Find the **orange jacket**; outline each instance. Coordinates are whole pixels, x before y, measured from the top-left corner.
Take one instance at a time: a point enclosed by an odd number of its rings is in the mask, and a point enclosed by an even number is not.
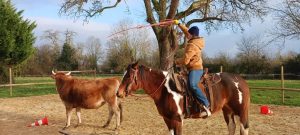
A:
[[[185,48],[185,52],[183,58],[180,58],[176,59],[175,64],[178,65],[185,65],[188,69],[189,70],[196,70],[203,69],[202,52],[202,50],[204,47],[205,46],[204,39],[203,37],[193,37],[193,38],[189,40]],[[191,38],[192,37],[188,32],[188,28],[185,26],[181,24],[179,24],[179,26],[187,38]]]

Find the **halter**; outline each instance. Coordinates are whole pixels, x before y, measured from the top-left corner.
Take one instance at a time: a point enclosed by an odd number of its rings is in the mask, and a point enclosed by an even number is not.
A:
[[[129,93],[128,88],[128,87],[132,85],[133,82],[134,81],[137,85],[137,73],[136,69],[131,68],[130,70],[134,71],[133,81],[132,80],[131,83],[126,86],[125,91],[126,95]]]

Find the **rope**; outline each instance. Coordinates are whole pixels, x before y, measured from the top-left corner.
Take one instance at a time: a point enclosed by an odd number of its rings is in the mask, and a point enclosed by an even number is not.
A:
[[[173,24],[174,20],[169,19],[165,19],[167,20],[161,21],[161,22],[148,25],[140,25],[133,27],[123,30],[119,31],[108,36],[107,38],[109,38],[121,33],[123,33],[123,32],[135,29],[139,29],[143,28],[150,27],[158,26],[163,27]]]
[[[158,89],[162,88],[161,87],[165,82],[170,72],[170,71],[173,67],[174,66],[171,67],[167,70],[168,72],[162,83],[160,85],[155,91],[148,95],[151,97],[158,91]]]

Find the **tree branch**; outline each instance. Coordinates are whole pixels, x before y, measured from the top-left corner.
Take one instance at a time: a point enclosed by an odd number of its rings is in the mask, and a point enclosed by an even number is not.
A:
[[[103,11],[107,9],[114,8],[121,2],[121,0],[117,0],[115,4],[111,6],[104,7],[96,10],[91,10],[92,12],[91,12],[87,10],[82,10],[85,11],[88,15],[89,17],[93,17],[94,16],[98,13],[102,13]],[[93,11],[95,13],[92,13]]]
[[[156,0],[151,0],[153,5],[154,10],[158,13],[156,14],[160,14],[161,12],[160,5],[158,1]]]
[[[166,2],[168,1],[164,0],[160,0],[159,3],[160,12],[159,13],[159,20],[162,21],[160,20],[165,20],[166,16],[166,9],[167,11],[166,4],[167,6]]]
[[[167,14],[167,19],[173,19],[175,17],[177,8],[178,8],[179,4],[179,0],[172,0],[170,5],[170,9],[168,15]]]
[[[199,22],[203,22],[211,20],[226,21],[221,18],[217,17],[203,17],[205,18],[197,19],[193,19],[187,22],[186,26],[189,27],[191,24]]]
[[[150,0],[144,0],[144,2],[146,10],[147,17],[146,21],[151,24],[157,23],[156,22],[156,21],[153,14],[151,6],[151,4]],[[153,27],[152,28],[154,32],[156,36],[157,35],[159,31],[159,28],[155,26]]]
[[[189,8],[184,11],[177,13],[175,17],[177,19],[181,19],[185,17],[190,15],[196,11],[204,7],[208,7],[207,6],[208,3],[206,3],[210,1],[207,0],[198,0],[200,1],[196,1],[192,3],[189,7]]]
[[[110,6],[102,7],[102,2],[100,1],[93,1],[92,6],[93,4],[93,7],[89,9],[85,9],[84,10],[83,5],[89,1],[87,0],[65,0],[65,2],[63,3],[59,12],[61,14],[63,13],[69,15],[74,15],[74,17],[78,17],[83,16],[86,18],[90,17],[94,17],[96,14],[100,14],[101,13],[105,10],[107,9],[114,8],[121,2],[121,0],[117,0],[114,4]],[[83,13],[85,14],[80,14]]]

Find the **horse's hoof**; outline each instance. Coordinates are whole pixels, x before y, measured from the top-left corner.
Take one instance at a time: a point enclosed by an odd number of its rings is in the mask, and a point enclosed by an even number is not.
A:
[[[106,124],[101,127],[104,128],[108,127],[108,124]]]
[[[76,128],[80,126],[82,124],[78,124],[74,127]]]
[[[66,126],[62,128],[62,130],[66,130],[69,126]]]

